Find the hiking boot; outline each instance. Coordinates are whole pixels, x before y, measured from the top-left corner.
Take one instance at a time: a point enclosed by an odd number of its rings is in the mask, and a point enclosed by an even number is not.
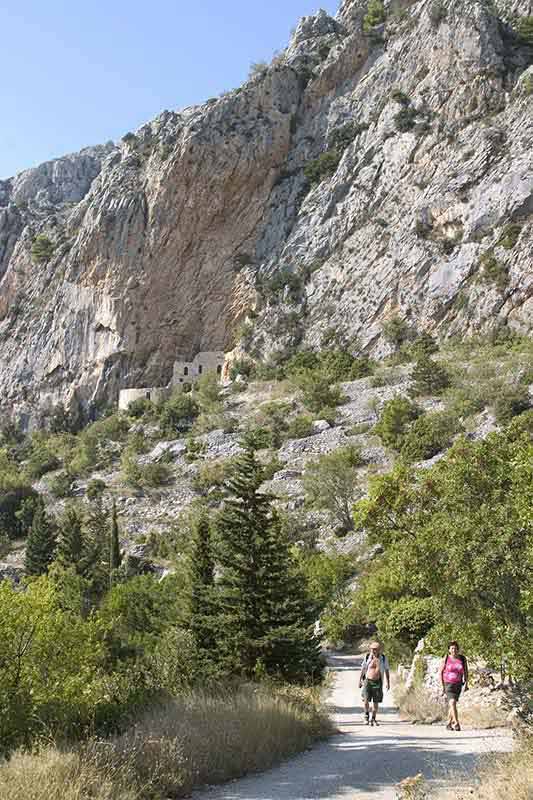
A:
[[[368,711],[366,714],[365,712],[365,724],[368,725],[370,724],[370,719]]]
[[[454,729],[452,723],[448,722],[448,724],[446,726],[446,730],[452,731]]]
[[[379,723],[375,717],[372,720],[372,725],[379,726]]]
[[[461,727],[460,724],[456,724],[453,728],[453,730],[457,731],[461,731]]]

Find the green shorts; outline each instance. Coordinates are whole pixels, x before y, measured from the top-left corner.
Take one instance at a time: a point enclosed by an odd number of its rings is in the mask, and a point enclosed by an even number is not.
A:
[[[381,680],[375,680],[365,679],[363,686],[362,693],[363,699],[372,702],[381,703],[383,700],[383,684]]]

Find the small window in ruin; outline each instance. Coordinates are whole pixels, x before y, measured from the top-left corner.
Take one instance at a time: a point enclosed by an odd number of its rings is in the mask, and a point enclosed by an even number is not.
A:
[[[188,367],[184,367],[184,371],[183,373],[186,377],[189,373],[189,369]]]
[[[198,373],[201,374],[202,374],[202,365],[199,365],[198,368]]]
[[[217,374],[219,374],[219,376],[222,372],[222,365],[218,365],[217,368]]]
[[[149,392],[146,393],[146,398],[147,400],[151,400],[151,393]]]
[[[180,383],[183,383],[183,378],[178,379],[180,380]]]

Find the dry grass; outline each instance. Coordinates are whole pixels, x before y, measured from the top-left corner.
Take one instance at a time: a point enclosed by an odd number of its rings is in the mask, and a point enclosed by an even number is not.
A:
[[[480,774],[475,785],[464,788],[446,792],[438,795],[439,800],[503,800],[531,800],[533,796],[533,736],[523,740],[519,748],[511,755],[493,759],[491,765]]]
[[[404,683],[398,682],[394,689],[394,695],[395,701],[399,708],[400,714],[415,722],[424,723],[432,723],[441,721],[447,719],[447,708],[445,702],[433,698],[424,688],[417,687],[407,690]]]
[[[75,750],[62,751],[56,748],[49,748],[36,755],[18,753],[0,769],[0,797],[12,800],[154,800],[184,797],[197,785],[220,782],[269,767],[280,760],[306,748],[315,740],[332,733],[331,724],[321,709],[316,696],[302,690],[287,690],[283,693],[265,688],[246,688],[239,691],[215,696],[198,693],[170,702],[166,707],[154,710],[121,736],[104,741],[90,742]]]

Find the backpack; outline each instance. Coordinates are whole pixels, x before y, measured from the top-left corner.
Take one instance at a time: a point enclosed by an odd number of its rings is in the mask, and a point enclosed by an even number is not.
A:
[[[363,674],[366,674],[366,669],[369,662],[371,658],[371,654],[367,653],[362,663],[361,669]],[[379,659],[380,663],[380,672],[382,675],[384,671],[385,659],[386,658],[384,653],[380,653]]]

